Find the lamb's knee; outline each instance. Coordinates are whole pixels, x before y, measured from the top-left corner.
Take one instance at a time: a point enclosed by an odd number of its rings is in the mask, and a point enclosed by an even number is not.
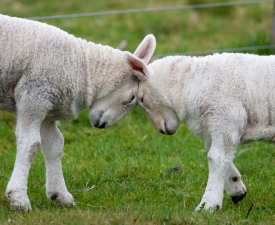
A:
[[[208,159],[208,163],[210,167],[220,167],[221,170],[224,166],[225,164],[225,157],[223,153],[218,150],[216,151],[211,151],[211,149],[208,153],[207,157]]]
[[[55,147],[60,154],[61,152],[61,157],[62,155],[62,150],[64,146],[64,139],[62,135],[61,136],[57,136],[59,137],[55,139],[54,142]]]
[[[31,164],[36,154],[38,146],[40,145],[40,142],[36,142],[31,146],[31,150],[28,156],[28,160]]]

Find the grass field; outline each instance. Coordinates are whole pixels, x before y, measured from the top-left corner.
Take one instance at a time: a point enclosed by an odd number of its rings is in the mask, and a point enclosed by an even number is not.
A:
[[[0,224],[151,224],[275,224],[275,195],[274,191],[275,181],[275,156],[272,158],[275,149],[273,145],[260,142],[239,146],[235,163],[241,173],[248,192],[247,197],[235,206],[226,194],[222,210],[212,214],[205,212],[195,213],[194,209],[199,203],[204,191],[208,176],[207,158],[203,141],[194,136],[183,123],[175,136],[166,136],[159,134],[148,121],[138,106],[132,113],[119,123],[106,130],[92,128],[85,109],[77,119],[69,122],[60,122],[60,129],[65,139],[63,170],[68,189],[75,198],[76,207],[60,207],[47,200],[45,193],[45,168],[43,156],[39,149],[30,171],[28,193],[34,211],[27,213],[10,211],[9,203],[5,197],[5,189],[13,168],[16,151],[14,130],[16,117],[5,112],[0,112]],[[147,33],[154,33],[157,39],[156,55],[173,53],[270,44],[270,30],[273,5],[269,3],[259,5],[239,6],[208,9],[159,12],[105,16],[47,20],[42,21],[59,27],[84,39],[116,47],[124,39],[128,43],[125,49],[132,52]],[[138,1],[106,0],[97,1],[79,0],[57,1],[53,0],[43,1],[25,0],[21,1],[9,0],[1,0],[0,13],[20,17],[31,17],[107,11],[216,2],[221,1],[161,0],[142,0]],[[177,166],[181,167],[181,172],[166,172]],[[263,54],[270,54],[270,51],[260,51],[252,53]]]

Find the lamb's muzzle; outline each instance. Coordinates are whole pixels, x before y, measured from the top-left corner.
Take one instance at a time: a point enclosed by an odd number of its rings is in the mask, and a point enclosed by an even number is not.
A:
[[[240,201],[245,197],[247,192],[245,190],[245,192],[239,195],[231,197],[231,198],[234,203],[235,204],[236,204]]]

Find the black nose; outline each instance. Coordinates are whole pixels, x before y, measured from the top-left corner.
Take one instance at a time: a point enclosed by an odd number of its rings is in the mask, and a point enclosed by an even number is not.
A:
[[[95,116],[94,116],[92,120],[93,120],[93,126],[97,128],[101,128],[99,129],[105,128],[106,124],[107,123],[102,123],[101,125],[101,119],[104,113],[104,111],[102,110],[98,112],[97,112]]]
[[[159,131],[161,134],[165,134],[163,130],[159,130]]]
[[[240,201],[246,196],[246,192],[242,194],[239,194],[241,195],[231,197],[232,200],[234,204],[236,204]]]
[[[105,128],[106,124],[106,122],[104,123],[100,126],[97,128],[101,129]]]

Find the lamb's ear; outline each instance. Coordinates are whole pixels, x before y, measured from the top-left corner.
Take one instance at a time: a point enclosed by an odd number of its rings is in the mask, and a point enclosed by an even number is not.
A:
[[[142,60],[147,64],[150,60],[155,50],[156,46],[156,40],[153,34],[148,34],[143,40],[134,53],[134,55]]]
[[[125,53],[125,58],[127,66],[131,70],[132,74],[134,74],[140,81],[144,81],[148,79],[149,75],[149,70],[147,66],[144,61],[140,59],[132,54],[128,52]]]

